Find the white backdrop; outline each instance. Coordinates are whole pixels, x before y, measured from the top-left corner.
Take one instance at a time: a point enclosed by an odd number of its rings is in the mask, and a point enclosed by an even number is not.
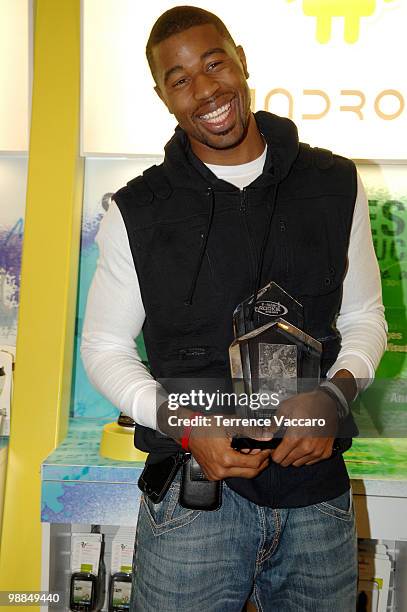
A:
[[[31,40],[31,21],[32,3],[27,0],[0,0],[0,151],[11,152],[28,151],[29,131]]]
[[[298,125],[301,139],[312,144],[333,149],[337,152],[356,159],[407,159],[407,109],[403,106],[407,98],[407,88],[405,75],[407,0],[253,0],[249,3],[239,0],[221,3],[207,0],[203,2],[189,2],[216,13],[224,20],[236,42],[242,44],[246,52],[250,75],[249,85],[255,91],[254,110],[267,109],[282,115],[291,116]],[[83,116],[82,149],[85,154],[160,154],[174,127],[174,121],[155,94],[144,51],[149,32],[156,18],[176,3],[162,0],[151,0],[145,3],[135,0],[83,0]],[[329,18],[335,7],[337,15]],[[284,90],[279,94],[270,92]]]

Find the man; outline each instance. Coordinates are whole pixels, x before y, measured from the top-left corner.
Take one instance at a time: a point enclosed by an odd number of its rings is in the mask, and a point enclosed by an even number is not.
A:
[[[179,474],[159,505],[144,497],[140,508],[135,556],[132,610],[239,612],[250,597],[260,611],[355,610],[357,564],[355,527],[348,478],[341,452],[333,452],[334,440],[349,419],[341,411],[372,378],[385,346],[386,337],[379,275],[371,240],[366,198],[352,161],[299,144],[294,123],[264,112],[251,113],[246,57],[217,16],[194,7],[177,7],[164,13],[154,25],[147,44],[147,56],[160,98],[179,123],[165,150],[164,164],[154,166],[116,193],[98,234],[100,258],[89,296],[81,352],[90,379],[114,404],[137,420],[136,443],[149,452],[152,463],[180,449],[181,437],[209,480],[223,480],[223,501],[219,510],[211,512],[188,510],[178,505]],[[220,427],[217,436],[205,436],[204,427],[169,428],[165,389],[155,380],[177,378],[228,379],[228,348],[233,339],[232,316],[235,306],[272,279],[304,305],[304,330],[322,343],[321,374],[331,380],[330,387],[291,398],[280,407],[286,416],[327,416],[325,430],[289,428],[278,448],[242,454],[232,449],[228,429]],[[152,376],[140,362],[133,340],[143,328]],[[180,416],[192,414],[186,407],[178,409]]]

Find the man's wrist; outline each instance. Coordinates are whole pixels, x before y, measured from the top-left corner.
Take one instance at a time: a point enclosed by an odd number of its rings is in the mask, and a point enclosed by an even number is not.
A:
[[[322,382],[319,387],[320,390],[331,397],[336,403],[337,407],[338,418],[341,420],[345,419],[348,415],[350,411],[350,405],[357,395],[357,383],[351,372],[343,369],[338,371],[331,379]]]
[[[187,418],[186,424],[183,425],[183,431],[181,439],[181,445],[183,449],[187,452],[189,451],[189,442],[193,427],[191,420],[196,416],[200,416],[200,412],[193,412],[188,419]]]
[[[330,397],[335,402],[337,411],[337,415],[340,420],[344,420],[348,415],[350,411],[349,405],[344,395],[340,389],[332,381],[328,380],[322,382],[319,387],[319,390]]]
[[[341,391],[345,397],[349,406],[356,398],[358,393],[358,386],[355,378],[351,372],[345,369],[340,369],[342,370],[337,371],[334,375],[330,380],[330,382],[334,383]]]
[[[172,438],[179,444],[184,447],[186,434],[187,434],[188,440],[192,430],[192,427],[186,426],[189,420],[199,413],[193,411],[183,407],[178,407],[176,411],[172,410],[168,407],[168,402],[164,402],[159,407],[157,413],[157,426],[159,431],[165,435]],[[177,418],[170,421],[170,416],[176,416]]]

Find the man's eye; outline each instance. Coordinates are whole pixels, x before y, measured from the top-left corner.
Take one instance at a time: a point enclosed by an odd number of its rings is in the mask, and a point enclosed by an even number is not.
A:
[[[186,79],[185,78],[181,78],[183,79],[180,79],[173,84],[173,87],[178,87],[184,85],[186,83]]]
[[[217,62],[213,62],[208,65],[208,70],[212,70],[218,66],[218,65],[222,64],[222,61],[215,61]]]

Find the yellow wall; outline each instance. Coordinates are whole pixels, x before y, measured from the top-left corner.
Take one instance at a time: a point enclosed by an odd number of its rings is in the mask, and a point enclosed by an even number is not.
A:
[[[80,82],[80,0],[37,0],[35,8],[34,57],[34,74],[27,195],[14,395],[5,498],[0,565],[0,590],[40,590],[41,550],[40,497],[40,467],[43,460],[65,436],[69,409],[76,296],[83,178],[83,161],[79,156]]]
[[[1,528],[3,509],[3,499],[4,493],[5,477],[7,461],[7,457],[8,449],[5,447],[0,448],[0,551],[1,549]]]

